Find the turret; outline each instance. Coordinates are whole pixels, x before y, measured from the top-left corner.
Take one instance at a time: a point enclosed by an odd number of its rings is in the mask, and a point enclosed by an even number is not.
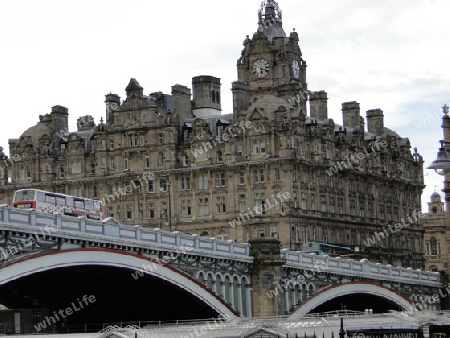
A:
[[[192,105],[192,111],[195,116],[199,117],[203,117],[221,114],[221,95],[220,88],[221,86],[220,79],[212,76],[207,76],[197,76],[192,79],[193,98]]]

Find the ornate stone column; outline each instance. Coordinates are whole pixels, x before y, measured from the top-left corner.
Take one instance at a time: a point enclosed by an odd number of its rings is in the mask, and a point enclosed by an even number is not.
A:
[[[251,247],[251,252],[254,258],[253,267],[251,274],[252,288],[253,286],[252,297],[252,317],[263,317],[284,315],[284,305],[283,292],[285,291],[281,285],[282,273],[283,266],[287,261],[280,256],[281,243],[278,239],[272,238],[259,237],[249,240]]]

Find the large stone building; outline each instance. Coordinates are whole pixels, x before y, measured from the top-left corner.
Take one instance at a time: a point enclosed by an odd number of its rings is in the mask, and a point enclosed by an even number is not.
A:
[[[136,79],[129,80],[124,101],[116,94],[106,94],[106,118],[96,125],[90,115],[78,118],[78,131],[68,132],[68,109],[62,106],[54,106],[49,114],[40,117],[39,123],[25,131],[19,138],[9,140],[10,157],[4,161],[11,177],[8,183],[5,170],[0,193],[0,202],[11,203],[15,189],[31,187],[105,200],[107,214],[128,225],[139,224],[143,226],[215,237],[220,240],[246,241],[255,236],[277,236],[285,248],[298,249],[306,242],[322,242],[351,247],[374,261],[419,268],[424,266],[423,229],[416,214],[421,208],[421,194],[424,187],[422,158],[415,150],[411,153],[410,141],[384,126],[382,109],[367,110],[365,120],[361,115],[359,102],[354,101],[342,103],[343,124],[338,126],[328,115],[326,91],[309,91],[306,78],[306,63],[300,50],[298,33],[294,31],[287,36],[283,28],[281,11],[274,0],[264,0],[259,11],[257,32],[245,38],[243,51],[237,61],[238,79],[232,84],[233,112],[221,112],[221,80],[212,76],[193,77],[191,89],[182,85],[173,85],[171,94],[156,92],[146,95]],[[409,226],[397,231],[387,227],[403,220]]]

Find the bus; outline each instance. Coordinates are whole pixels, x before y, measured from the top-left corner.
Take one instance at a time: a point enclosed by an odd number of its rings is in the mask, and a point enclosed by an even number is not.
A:
[[[37,189],[23,189],[15,191],[12,205],[14,208],[27,209],[33,209],[42,212],[53,214],[62,214],[77,217],[84,217],[96,220],[102,220],[104,212],[103,209],[103,204],[101,201],[80,197],[71,196]]]
[[[307,242],[302,244],[302,252],[310,253],[314,253],[317,255],[327,255],[331,257],[347,256],[353,253],[353,251],[350,247],[346,247],[334,245],[326,243],[316,242]]]

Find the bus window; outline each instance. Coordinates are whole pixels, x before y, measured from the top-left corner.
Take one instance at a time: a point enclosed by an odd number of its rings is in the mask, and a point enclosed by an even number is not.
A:
[[[69,196],[66,196],[66,205],[69,207],[74,207],[74,198]]]
[[[98,211],[101,210],[101,203],[98,201],[94,201],[94,210]]]
[[[80,209],[84,209],[84,202],[83,200],[75,199],[75,207]]]
[[[53,204],[57,203],[56,202],[56,200],[54,195],[46,194],[45,197],[45,202]]]
[[[40,202],[45,202],[46,200],[45,193],[41,191],[38,191],[37,194],[37,201]]]
[[[85,202],[85,209],[88,210],[92,210],[90,211],[94,210],[93,205],[93,201],[89,200],[86,199]]]
[[[19,190],[15,192],[14,198],[14,202],[20,201],[24,201],[35,200],[35,195],[36,191],[31,189],[29,190]]]
[[[66,205],[66,201],[65,197],[56,196],[56,204],[59,205],[65,206]]]

